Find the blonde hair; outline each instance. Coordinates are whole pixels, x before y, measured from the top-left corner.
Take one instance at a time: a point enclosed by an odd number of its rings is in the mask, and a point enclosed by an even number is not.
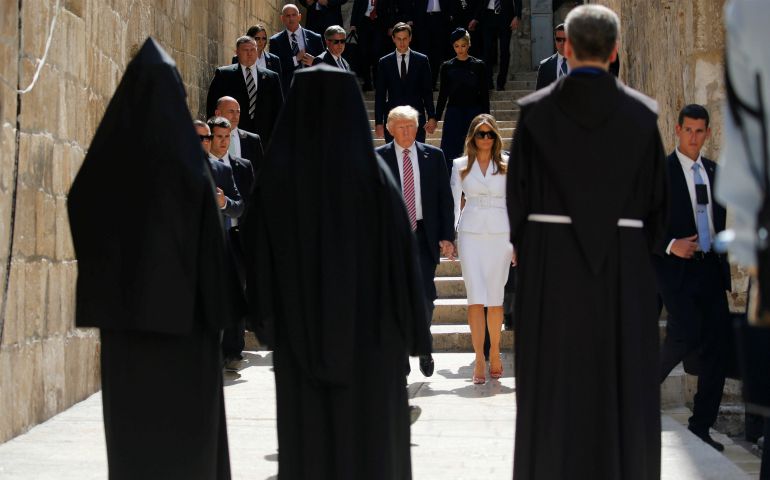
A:
[[[502,155],[502,138],[494,117],[489,114],[479,114],[471,121],[465,141],[465,154],[468,158],[467,165],[460,171],[460,175],[463,180],[469,174],[477,156],[477,148],[475,142],[475,135],[482,125],[487,125],[495,135],[494,143],[492,149],[491,161],[494,163],[494,169],[492,174],[505,174],[507,170],[507,165],[503,162]]]
[[[419,125],[419,114],[416,109],[412,107],[407,105],[399,106],[394,108],[388,113],[386,125],[390,126],[393,122],[401,120],[410,120],[414,122],[415,126]]]

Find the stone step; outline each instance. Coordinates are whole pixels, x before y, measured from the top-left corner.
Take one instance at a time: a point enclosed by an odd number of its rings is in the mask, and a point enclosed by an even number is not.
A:
[[[514,100],[520,98],[525,95],[531,93],[531,91],[526,90],[522,91],[516,91],[511,93],[512,98],[508,98],[500,100],[496,100],[490,101],[490,110],[498,110],[514,108]],[[365,100],[365,106],[368,112],[373,113],[375,106],[373,100]]]
[[[437,353],[454,352],[473,352],[469,325],[431,325],[431,332],[433,339],[433,351]],[[505,330],[501,332],[500,351],[512,351],[513,347],[513,331]]]
[[[458,276],[459,277],[436,277],[434,281],[437,291],[438,299],[463,299],[467,297],[464,279]]]
[[[511,103],[508,108],[500,109],[493,109],[489,112],[498,122],[503,121],[517,121],[519,116],[520,109],[515,105]],[[374,118],[374,113],[372,109],[368,113],[368,118],[371,122]]]
[[[497,121],[498,128],[502,131],[510,131],[511,135],[516,126],[517,122],[515,121]],[[444,121],[440,120],[437,125],[437,132],[443,131],[443,127]],[[373,119],[369,119],[370,129],[374,129],[375,125]]]
[[[517,79],[509,80],[505,85],[506,90],[498,91],[493,89],[489,91],[490,101],[503,100],[513,100],[516,96],[511,92],[525,91],[530,93],[535,90],[536,76],[532,80],[523,79],[521,80]],[[375,101],[375,94],[374,90],[369,92],[363,92],[363,97],[365,101]],[[438,92],[433,92],[433,100],[436,101],[438,97]]]
[[[512,80],[525,81],[532,82],[536,82],[537,78],[537,71],[525,71],[521,72],[513,72],[509,74],[509,79]]]
[[[436,270],[436,277],[462,277],[462,270],[460,261],[451,261],[445,258],[441,258]]]
[[[438,298],[434,303],[434,309],[432,321],[432,325],[448,325],[467,324],[467,298]]]

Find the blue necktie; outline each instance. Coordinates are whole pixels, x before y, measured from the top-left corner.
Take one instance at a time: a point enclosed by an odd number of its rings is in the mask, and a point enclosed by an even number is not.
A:
[[[698,242],[702,251],[707,253],[711,248],[711,240],[708,216],[708,204],[696,203],[696,217],[698,236]],[[694,181],[695,185],[705,185],[702,177],[699,171],[700,169],[700,165],[696,163],[693,165]]]
[[[561,73],[559,76],[559,79],[561,76],[565,76],[568,74],[567,67],[566,58],[563,58],[562,61],[560,69]]]

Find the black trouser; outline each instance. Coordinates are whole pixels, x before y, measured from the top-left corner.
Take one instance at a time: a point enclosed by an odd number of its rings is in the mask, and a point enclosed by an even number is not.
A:
[[[493,10],[487,9],[482,16],[481,25],[483,39],[484,61],[487,66],[489,74],[489,86],[492,87],[492,73],[494,62],[494,53],[497,42],[499,42],[499,69],[496,84],[497,88],[504,88],[508,74],[510,59],[510,45],[512,34],[510,27],[510,23],[505,21],[505,17],[500,14],[495,14]]]
[[[730,325],[729,309],[723,284],[721,266],[715,254],[708,254],[702,259],[694,259],[687,262],[681,287],[675,291],[662,291],[662,297],[669,315],[667,323],[666,336],[661,352],[660,379],[662,383],[674,367],[682,360],[694,353],[698,353],[698,386],[694,401],[693,414],[689,421],[690,428],[697,433],[705,434],[716,421],[725,381],[725,343]]]
[[[360,25],[355,26],[358,33],[358,44],[360,59],[360,72],[357,72],[363,81],[366,88],[372,88],[373,84],[372,79],[376,79],[376,74],[378,62],[382,54],[383,46],[386,35],[386,29],[381,24],[379,19],[372,21],[368,17],[364,17]]]
[[[437,294],[435,284],[435,273],[437,264],[434,259],[435,252],[434,249],[438,249],[438,245],[430,246],[425,233],[422,220],[418,222],[416,234],[419,256],[419,261],[426,304],[426,320],[430,328],[432,321],[432,317],[434,309],[434,302],[437,298]]]
[[[435,88],[442,62],[448,59],[450,55],[449,51],[451,47],[449,39],[449,23],[447,15],[443,12],[437,12],[433,13],[426,13],[415,28],[415,38],[420,52],[428,56],[431,73],[432,86]]]
[[[770,418],[765,418],[764,431],[764,445],[761,460],[761,464],[760,475],[759,480],[770,480],[770,445],[767,443],[770,442]]]

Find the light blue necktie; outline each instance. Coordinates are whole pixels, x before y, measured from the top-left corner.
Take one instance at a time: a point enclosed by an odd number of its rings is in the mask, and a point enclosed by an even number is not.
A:
[[[708,216],[708,204],[696,203],[696,217],[698,236],[698,242],[702,251],[707,253],[711,248],[711,240]],[[696,163],[692,166],[694,174],[694,181],[695,185],[705,185],[702,177],[699,171],[700,169],[700,165]]]

